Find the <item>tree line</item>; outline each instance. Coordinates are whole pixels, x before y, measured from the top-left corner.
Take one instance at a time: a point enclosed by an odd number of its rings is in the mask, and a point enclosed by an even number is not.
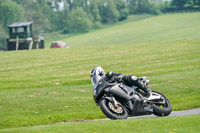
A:
[[[101,24],[115,23],[119,21],[127,20],[128,15],[135,14],[141,14],[145,13],[152,14],[156,15],[166,11],[175,10],[179,10],[189,8],[200,8],[200,0],[0,0],[0,48],[4,44],[6,39],[8,35],[8,31],[7,26],[12,23],[16,22],[25,21],[30,21],[34,22],[34,33],[38,34],[41,31],[47,32],[60,31],[60,30],[64,33],[84,32],[88,32],[90,29],[99,28],[103,25]]]

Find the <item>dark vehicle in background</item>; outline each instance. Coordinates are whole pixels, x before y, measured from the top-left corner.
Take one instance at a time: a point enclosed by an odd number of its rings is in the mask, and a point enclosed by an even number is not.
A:
[[[54,41],[56,42],[52,42],[50,48],[69,48],[69,46],[64,42],[58,41]]]

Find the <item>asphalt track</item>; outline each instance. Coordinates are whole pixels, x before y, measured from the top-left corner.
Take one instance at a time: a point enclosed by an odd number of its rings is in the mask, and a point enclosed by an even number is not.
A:
[[[167,117],[175,117],[180,116],[195,115],[200,114],[200,108],[198,108],[196,109],[187,110],[181,111],[176,111],[172,112],[169,116],[164,116]],[[98,121],[106,121],[111,119],[108,118],[104,118],[106,119],[95,119],[87,120],[76,122],[60,122],[56,124],[60,124],[75,123],[87,122]],[[151,115],[144,115],[142,116],[128,117],[128,119],[135,119],[150,118],[155,118],[159,116]]]

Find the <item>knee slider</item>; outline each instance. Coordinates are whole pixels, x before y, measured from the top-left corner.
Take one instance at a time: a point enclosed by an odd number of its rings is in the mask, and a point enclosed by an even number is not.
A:
[[[137,79],[137,77],[135,76],[131,76],[131,80],[136,81]]]

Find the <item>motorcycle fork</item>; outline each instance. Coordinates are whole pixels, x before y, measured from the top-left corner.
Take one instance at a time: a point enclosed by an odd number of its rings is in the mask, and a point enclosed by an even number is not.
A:
[[[114,97],[111,97],[115,107],[117,108],[118,107],[118,103]]]

